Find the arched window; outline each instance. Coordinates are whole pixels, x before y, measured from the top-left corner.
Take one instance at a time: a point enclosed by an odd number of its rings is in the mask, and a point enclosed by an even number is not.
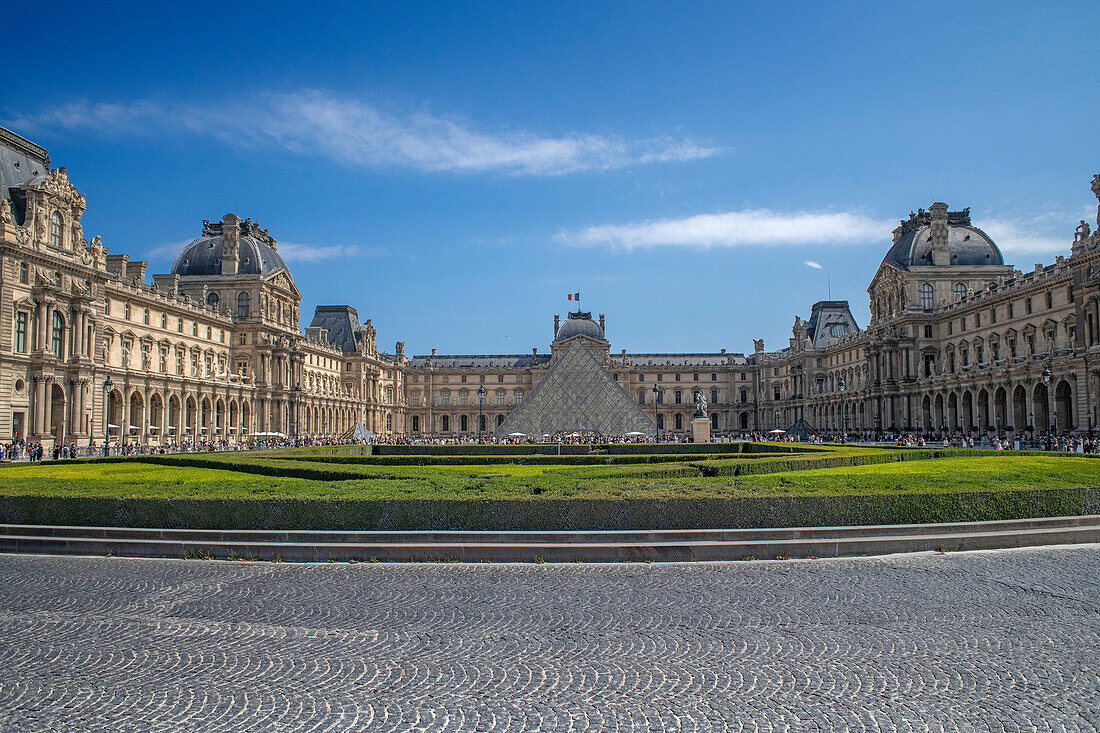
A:
[[[933,286],[929,283],[925,283],[920,286],[920,297],[921,307],[925,310],[931,310],[934,304],[933,295]]]
[[[665,429],[664,428],[664,416],[662,415],[658,415],[657,422],[657,428],[661,430]]]
[[[419,416],[412,416],[411,428],[412,432],[419,432]]]
[[[967,295],[967,286],[963,283],[955,283],[953,287],[953,292],[956,300],[960,300],[964,299]]]
[[[717,413],[711,415],[711,424],[712,430],[717,430],[719,426],[718,424],[719,420]]]
[[[682,415],[677,413],[675,416],[675,430],[682,430],[683,426]]]
[[[504,419],[504,415],[498,415],[496,419],[496,426],[499,427],[503,424]]]
[[[480,415],[479,418],[479,432],[486,432],[486,419],[484,415]]]
[[[217,308],[219,303],[220,298],[217,292],[210,292],[207,296],[206,301],[208,306],[215,308]]]
[[[242,292],[238,294],[237,303],[237,316],[241,318],[245,318],[249,316],[250,304],[250,294],[246,292]]]
[[[53,212],[50,217],[48,235],[48,240],[50,245],[59,248],[62,246],[62,220],[59,213]]]
[[[467,416],[463,415],[460,418],[460,432],[466,432],[468,429],[468,420]]]
[[[54,311],[53,316],[52,341],[52,350],[55,356],[59,359],[63,358],[64,332],[64,321],[59,311]]]
[[[449,427],[449,417],[445,415],[441,419],[441,428],[443,432],[449,432],[450,428]]]

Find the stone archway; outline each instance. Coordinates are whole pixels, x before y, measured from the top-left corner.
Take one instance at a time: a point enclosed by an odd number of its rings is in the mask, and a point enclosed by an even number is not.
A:
[[[143,442],[145,430],[145,401],[143,395],[136,390],[131,393],[129,403],[129,416],[128,423],[125,427],[125,438],[128,440],[133,440],[137,442]]]
[[[993,406],[993,413],[994,429],[999,433],[1008,432],[1012,426],[1008,423],[1007,400],[1007,393],[1004,387],[999,387],[994,391]]]
[[[1017,433],[1024,433],[1030,428],[1034,428],[1028,419],[1028,414],[1026,402],[1026,390],[1022,385],[1018,385],[1013,389],[1012,402],[1013,425]]]
[[[1076,425],[1074,405],[1072,397],[1072,387],[1068,381],[1062,380],[1057,385],[1054,392],[1054,406],[1056,418],[1055,431],[1063,433],[1072,431]]]
[[[174,440],[180,440],[182,427],[181,422],[182,413],[181,404],[179,396],[174,394],[169,397],[168,404],[168,436]]]
[[[56,381],[51,384],[50,391],[50,423],[49,432],[54,438],[58,445],[63,443],[66,431],[66,412],[65,408],[66,402],[64,388]]]
[[[1048,392],[1046,385],[1040,383],[1036,385],[1033,394],[1033,423],[1037,433],[1047,433],[1050,427],[1050,410]]]

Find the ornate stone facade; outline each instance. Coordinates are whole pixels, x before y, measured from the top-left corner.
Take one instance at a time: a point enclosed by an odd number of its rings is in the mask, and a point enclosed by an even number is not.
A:
[[[495,432],[565,354],[577,346],[592,356],[662,433],[688,434],[700,393],[714,432],[782,430],[801,420],[817,431],[1020,433],[1084,433],[1092,428],[1100,374],[1100,227],[1079,223],[1069,255],[1025,273],[1006,264],[992,239],[971,224],[968,210],[952,212],[939,202],[899,223],[891,247],[868,288],[873,319],[860,331],[845,300],[814,303],[808,321],[796,317],[788,347],[769,353],[757,339],[752,353],[612,353],[603,315],[578,312],[555,318],[550,352],[512,355],[405,355],[401,341],[390,354],[377,350],[375,328],[348,305],[320,306],[304,333],[299,327],[300,294],[270,232],[230,213],[217,222],[203,221],[200,237],[185,247],[168,274],[147,275],[148,264],[110,253],[99,236],[85,240],[80,222],[86,204],[63,168],[51,169],[47,151],[0,127],[0,288],[0,440],[101,441],[109,425],[111,440],[147,443],[240,439],[261,433],[340,435],[360,423],[381,436],[462,437]],[[1099,175],[1092,180],[1092,192],[1100,199]]]

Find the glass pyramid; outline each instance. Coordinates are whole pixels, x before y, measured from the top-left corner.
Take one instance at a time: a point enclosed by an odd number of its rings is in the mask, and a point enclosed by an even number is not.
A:
[[[520,433],[533,436],[552,435],[564,432],[582,432],[606,435],[623,435],[634,432],[652,435],[656,433],[656,424],[612,377],[589,349],[575,343],[555,362],[526,398],[495,431],[498,436]]]

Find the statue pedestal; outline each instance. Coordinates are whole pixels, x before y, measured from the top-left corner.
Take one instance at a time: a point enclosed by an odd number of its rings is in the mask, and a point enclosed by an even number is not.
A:
[[[711,442],[711,422],[709,418],[694,418],[691,423],[693,439],[694,443],[707,443]]]

